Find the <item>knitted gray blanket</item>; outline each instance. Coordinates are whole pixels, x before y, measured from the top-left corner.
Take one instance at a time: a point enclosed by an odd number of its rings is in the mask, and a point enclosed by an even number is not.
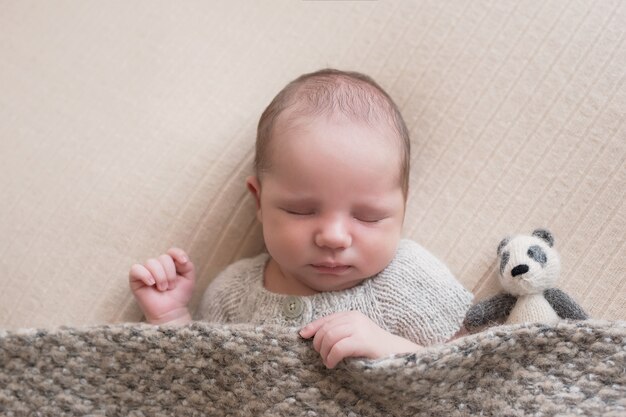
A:
[[[41,415],[219,416],[226,415],[255,416],[280,416],[485,415],[511,416],[528,415],[626,415],[626,322],[586,321],[577,323],[564,322],[555,326],[531,325],[501,326],[418,352],[375,361],[356,359],[347,360],[334,370],[326,370],[308,341],[300,339],[294,330],[246,325],[221,326],[199,323],[180,328],[156,327],[143,324],[110,325],[87,328],[62,328],[52,331],[0,332],[0,414],[4,416]]]

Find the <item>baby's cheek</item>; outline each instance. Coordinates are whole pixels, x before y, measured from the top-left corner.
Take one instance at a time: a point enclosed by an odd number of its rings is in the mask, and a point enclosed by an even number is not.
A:
[[[307,235],[306,229],[301,222],[288,221],[283,219],[265,223],[263,231],[266,244],[269,249],[274,248],[283,252],[297,252],[305,242]]]
[[[384,231],[370,231],[367,236],[361,236],[359,240],[364,246],[361,252],[364,263],[363,267],[369,275],[373,275],[383,270],[393,260],[400,237]]]

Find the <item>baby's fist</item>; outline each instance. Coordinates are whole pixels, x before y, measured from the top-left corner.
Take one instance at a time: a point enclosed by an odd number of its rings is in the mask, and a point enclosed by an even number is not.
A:
[[[183,315],[188,318],[189,314],[186,307],[192,295],[195,284],[195,271],[194,266],[185,252],[178,248],[170,248],[167,253],[148,260],[143,264],[136,264],[131,267],[129,274],[129,285],[148,321],[152,323],[161,323],[179,320]]]

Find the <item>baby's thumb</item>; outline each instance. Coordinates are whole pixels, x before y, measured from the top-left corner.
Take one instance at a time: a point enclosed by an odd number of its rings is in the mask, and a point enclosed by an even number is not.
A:
[[[194,281],[195,279],[195,269],[194,265],[192,261],[188,259],[184,261],[175,260],[175,264],[177,273],[187,279]]]
[[[172,258],[174,262],[177,274],[191,280],[195,280],[195,271],[194,266],[185,251],[181,249],[176,247],[171,247],[167,252]]]

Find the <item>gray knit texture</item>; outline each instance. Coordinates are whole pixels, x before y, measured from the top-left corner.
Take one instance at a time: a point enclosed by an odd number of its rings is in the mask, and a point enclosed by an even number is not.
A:
[[[211,282],[195,315],[197,320],[227,324],[242,323],[288,327],[301,327],[317,319],[337,312],[356,311],[363,313],[383,329],[421,345],[430,345],[448,340],[458,331],[474,296],[459,283],[444,263],[417,243],[408,239],[402,239],[399,243],[396,255],[383,271],[355,286],[344,290],[323,292],[309,296],[296,297],[304,307],[301,315],[287,317],[283,312],[283,304],[286,299],[295,297],[268,291],[263,284],[263,271],[269,255],[265,252],[253,258],[243,259],[231,264]]]
[[[497,327],[446,344],[433,346],[416,353],[378,360],[350,359],[333,370],[326,370],[309,342],[299,338],[293,329],[246,325],[217,325],[197,322],[181,328],[151,326],[144,324],[111,325],[87,328],[62,328],[52,331],[0,332],[0,416],[120,415],[139,416],[297,416],[474,415],[518,416],[529,415],[585,415],[626,416],[626,322],[586,321],[582,322],[563,322],[553,326],[530,324]]]

